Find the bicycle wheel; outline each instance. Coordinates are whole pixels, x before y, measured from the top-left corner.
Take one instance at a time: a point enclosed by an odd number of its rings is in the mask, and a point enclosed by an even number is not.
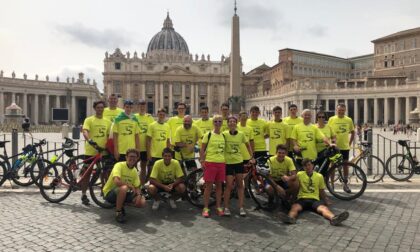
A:
[[[329,170],[326,180],[326,184],[327,188],[332,195],[339,199],[344,200],[352,200],[357,198],[361,196],[364,192],[366,188],[367,184],[367,179],[365,174],[363,170],[358,166],[352,163],[348,162],[343,162],[339,164],[334,164]],[[348,172],[347,178],[345,175],[345,170],[347,166]]]
[[[383,179],[383,178],[385,174],[385,167],[384,163],[381,159],[376,156],[372,155],[368,156],[364,156],[357,161],[356,164],[358,166],[363,170],[365,174],[367,179],[367,183],[374,183],[378,182]],[[369,166],[369,162],[371,162],[371,166]],[[358,178],[361,179],[363,178]]]
[[[189,202],[193,205],[197,207],[202,208],[204,207],[204,195],[205,183],[203,178],[204,174],[204,172],[202,168],[201,168],[192,172],[187,176],[186,181],[186,197]],[[213,189],[209,199],[209,207],[215,205],[216,201],[215,195],[215,191]]]
[[[99,206],[103,208],[109,209],[114,207],[114,204],[112,204],[108,202],[104,199],[103,191],[102,190],[106,183],[111,172],[110,168],[106,170],[101,169],[97,169],[92,172],[92,176],[89,183],[89,189],[90,195],[93,201]]]
[[[415,170],[414,167],[415,166],[412,162],[408,157],[408,156],[401,154],[395,154],[391,156],[390,156],[386,162],[386,170],[389,176],[393,179],[397,181],[406,181],[411,178],[414,174]]]
[[[84,168],[88,167],[89,164],[85,163],[86,156],[84,155],[77,155],[79,156],[75,156],[66,161],[65,164],[68,168],[69,173],[73,174],[72,175],[72,179],[78,181],[80,181],[79,180],[83,173]],[[62,177],[65,179],[68,184],[71,181],[69,177],[67,176]]]
[[[32,166],[30,172],[31,177],[35,184],[39,187],[40,174],[43,174],[43,170],[51,163],[49,160],[45,159],[39,159],[35,161],[37,162],[32,163]]]
[[[7,169],[4,163],[2,161],[0,164],[0,187],[3,184],[6,179]]]
[[[72,176],[70,172],[68,172],[67,166],[64,164],[56,162],[47,166],[44,171],[39,181],[40,183],[39,187],[41,195],[48,201],[54,203],[58,203],[62,201],[68,197],[71,192],[72,188],[72,183],[67,183],[63,176],[68,176],[72,180]]]
[[[270,179],[266,175],[256,172],[254,176],[251,174],[248,178],[246,182],[247,188],[250,195],[257,205],[257,209],[261,209],[271,211],[278,207],[279,199],[278,195],[274,188],[276,188]],[[267,188],[269,184],[273,189],[273,193],[269,195]]]
[[[13,182],[20,186],[27,186],[31,185],[35,183],[35,180],[33,180],[31,175],[33,167],[33,163],[29,160],[25,160],[24,162],[22,159],[23,162],[19,168],[13,170],[13,174],[12,177]]]

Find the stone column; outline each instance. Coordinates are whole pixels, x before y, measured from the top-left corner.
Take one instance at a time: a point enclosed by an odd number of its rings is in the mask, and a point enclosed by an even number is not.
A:
[[[186,98],[185,100],[185,85],[183,82],[181,85],[181,101],[184,102],[185,102]]]
[[[303,107],[304,101],[305,100],[301,99],[299,101],[298,107],[299,105],[298,110],[299,111],[301,112],[304,108]]]
[[[133,98],[132,85],[131,83],[127,83],[125,84],[126,88],[126,99],[131,99]]]
[[[4,93],[2,92],[0,92],[0,122],[3,122],[5,111],[4,95]]]
[[[56,100],[55,107],[57,108],[61,108],[60,100],[60,96],[58,95],[56,96]]]
[[[28,113],[27,96],[27,93],[23,93],[23,106],[22,111],[23,109],[23,114],[25,114],[26,116],[30,113]]]
[[[410,110],[411,110],[410,105],[410,97],[406,97],[405,102],[405,124],[409,124]]]
[[[71,98],[71,123],[74,125],[76,125],[76,98],[77,97],[73,96]]]
[[[160,88],[159,87],[160,91],[159,97],[160,101],[159,104],[160,102],[160,107],[164,108],[164,93],[163,95],[164,88],[163,83],[161,83],[159,84]]]
[[[374,125],[377,125],[378,123],[378,115],[379,111],[378,104],[378,98],[374,98]]]
[[[368,113],[369,109],[368,104],[368,100],[366,97],[364,100],[364,123],[367,123],[368,121]]]
[[[155,105],[155,109],[154,111],[157,116],[157,111],[160,107],[159,102],[159,86],[158,84],[154,84],[155,86],[155,92],[154,96],[155,100],[154,98],[155,102],[154,100]]]
[[[358,100],[356,99],[354,99],[354,116],[353,120],[355,124],[358,124],[359,118],[359,113]]]
[[[335,111],[339,101],[338,99],[335,99],[334,110]]]
[[[220,101],[221,101],[219,105],[219,107],[222,103],[227,102],[225,98],[225,86],[226,85],[222,84],[219,86],[221,91],[220,91],[219,95],[220,93]],[[217,108],[217,111],[219,111],[219,108]]]
[[[325,106],[324,111],[329,111],[329,99],[325,99]]]
[[[45,96],[45,101],[44,106],[45,104],[44,113],[45,114],[44,119],[45,119],[44,122],[48,124],[50,119],[50,105],[49,96],[47,93]]]
[[[388,99],[386,96],[384,99],[384,124],[387,125],[388,125],[389,115],[389,108]]]
[[[93,115],[93,104],[92,100],[93,100],[91,96],[89,96],[85,99],[87,99],[86,112],[87,117]]]
[[[34,94],[34,102],[33,106],[34,112],[33,117],[33,121],[35,125],[38,125],[39,119],[39,99],[38,94]]]
[[[11,95],[11,101],[12,103],[16,103],[16,93],[12,92]]]
[[[348,99],[344,99],[344,103],[346,107],[347,112],[348,114],[349,108],[348,103]]]
[[[194,115],[195,113],[195,95],[194,88],[195,90],[195,85],[191,84],[190,87],[190,115]]]
[[[394,112],[395,120],[395,124],[398,124],[400,119],[400,104],[398,96],[397,98],[396,96],[394,102],[395,110],[395,114]]]
[[[145,101],[146,97],[146,90],[145,83],[142,83],[140,84],[141,88],[141,99],[144,99]]]
[[[211,111],[213,111],[212,107],[211,96],[211,84],[208,84],[207,87],[207,105],[209,108],[209,113],[210,115]]]
[[[173,107],[173,92],[172,87],[173,89],[173,85],[171,82],[168,86],[169,90],[169,94],[168,99],[169,105],[168,107],[169,111],[168,111],[170,115],[172,115]]]

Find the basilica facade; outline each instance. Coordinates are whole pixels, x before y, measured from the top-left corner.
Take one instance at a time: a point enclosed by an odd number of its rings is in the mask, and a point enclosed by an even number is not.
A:
[[[161,30],[151,38],[146,53],[137,54],[128,52],[124,53],[118,48],[111,54],[106,53],[104,61],[104,95],[116,94],[123,99],[131,99],[135,101],[142,99],[146,101],[148,113],[155,114],[159,108],[165,108],[171,116],[176,109],[177,103],[182,102],[186,103],[190,114],[199,115],[199,107],[208,106],[210,114],[218,112],[221,104],[228,100],[230,83],[230,58],[222,55],[219,59],[213,59],[208,55],[194,55],[190,53],[187,43],[180,34],[175,31],[172,21],[168,13]]]

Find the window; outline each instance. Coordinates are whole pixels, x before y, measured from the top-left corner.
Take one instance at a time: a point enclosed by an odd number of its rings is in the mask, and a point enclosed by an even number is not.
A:
[[[164,70],[168,70],[168,66],[164,66]]]
[[[134,70],[137,71],[138,71],[138,65],[134,65]]]
[[[388,63],[385,59],[384,63],[384,67],[387,68],[388,67]]]
[[[186,67],[186,70],[189,71],[191,69],[188,67]]]
[[[115,69],[116,70],[121,70],[121,63],[120,62],[116,62],[114,63]]]

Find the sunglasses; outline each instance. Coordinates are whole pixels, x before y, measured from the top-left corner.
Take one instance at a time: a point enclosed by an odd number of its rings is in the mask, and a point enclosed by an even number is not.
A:
[[[135,103],[131,100],[125,100],[124,103],[124,105],[132,105]]]
[[[220,120],[216,120],[212,122],[216,123],[222,123],[222,121]]]
[[[319,116],[316,118],[325,118],[325,116]]]

